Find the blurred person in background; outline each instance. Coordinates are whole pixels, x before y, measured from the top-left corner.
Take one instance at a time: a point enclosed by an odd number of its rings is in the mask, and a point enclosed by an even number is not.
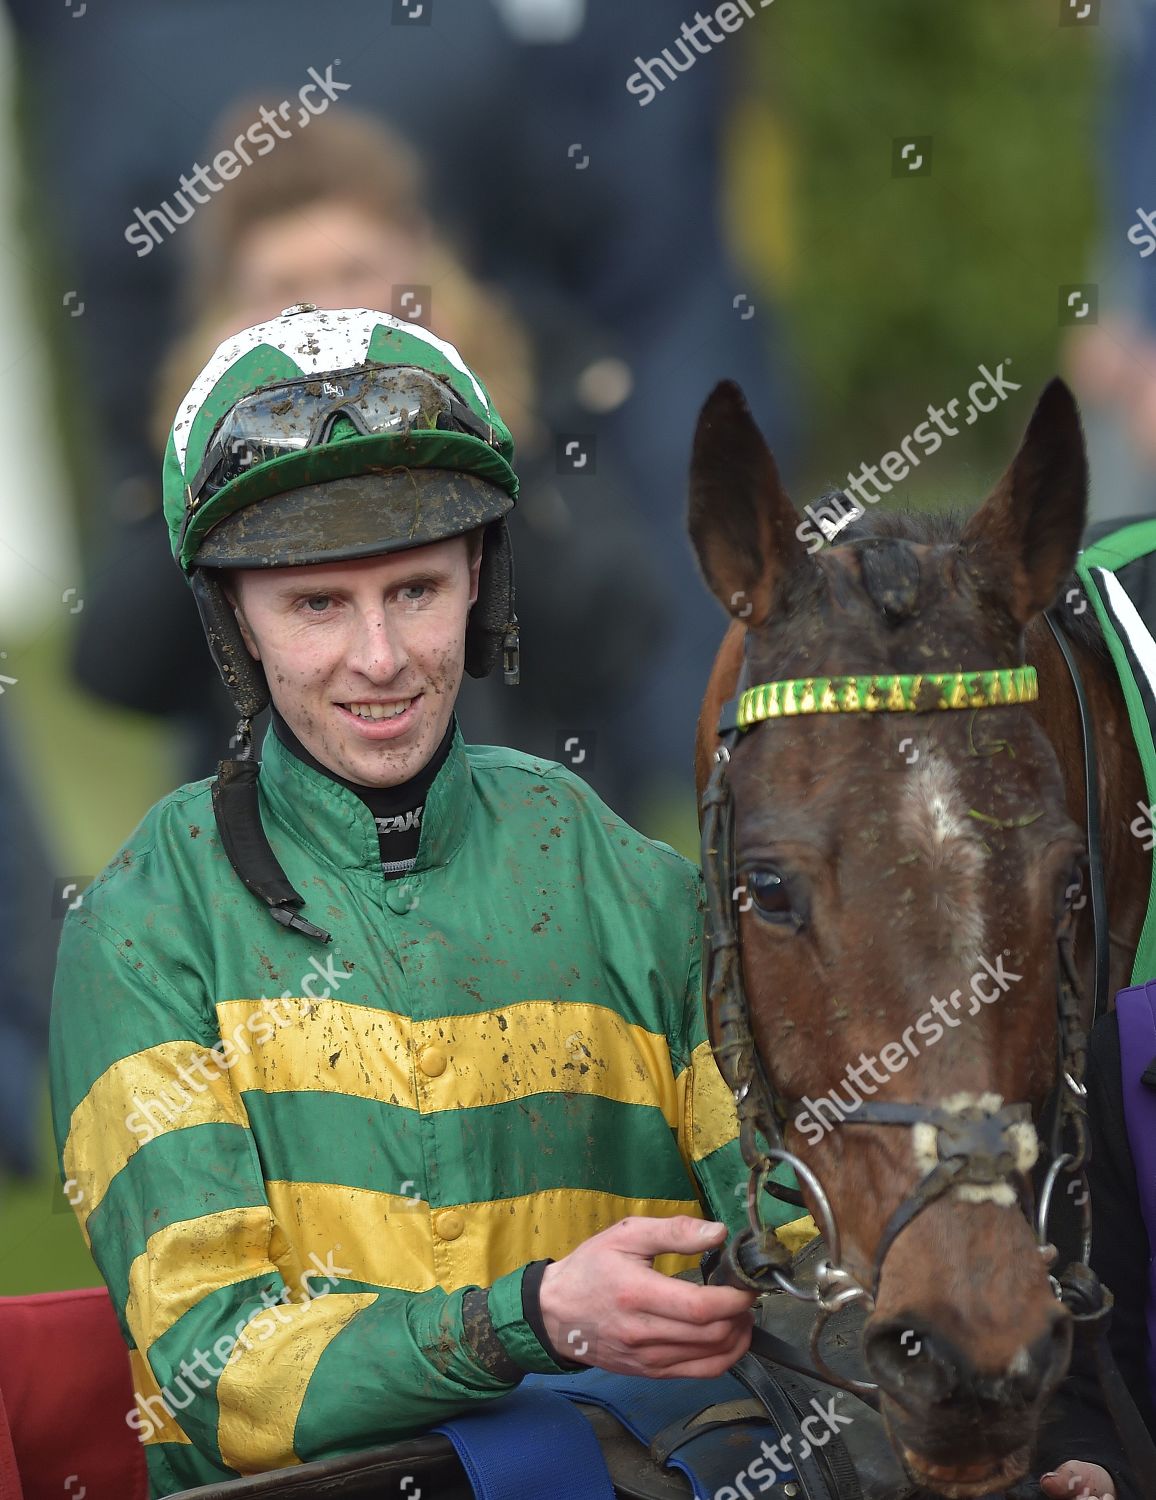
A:
[[[1082,304],[1077,302],[1065,348],[1065,364],[1083,408],[1094,486],[1092,493],[1093,538],[1120,518],[1148,516],[1156,512],[1156,174],[1152,169],[1152,147],[1156,139],[1156,4],[1151,0],[1120,0],[1116,6],[1105,8],[1099,23],[1108,86],[1103,90],[1104,110],[1100,170],[1103,215],[1099,251]]]
[[[505,297],[475,280],[430,220],[417,154],[372,117],[347,109],[317,119],[205,207],[189,227],[188,333],[162,367],[154,433],[159,453],[167,431],[166,418],[212,350],[231,333],[274,317],[289,305],[388,307],[459,347],[507,411],[524,463],[523,502],[511,524],[519,562],[519,610],[530,646],[517,694],[495,680],[471,682],[461,701],[461,719],[472,740],[513,744],[552,757],[573,737],[571,760],[613,804],[632,815],[638,801],[615,745],[609,715],[637,689],[667,622],[665,591],[622,485],[607,462],[594,478],[555,472],[553,431],[575,428],[582,420],[571,395],[586,343],[572,313],[559,305],[550,317],[550,362],[555,378],[548,389],[538,381],[536,352]],[[188,735],[190,779],[212,772],[236,724],[207,650],[192,601],[177,575],[157,563],[167,545],[159,501],[151,513],[115,527],[76,636],[76,675],[99,696],[148,713],[173,715]],[[258,115],[259,101],[248,101],[220,122],[216,146],[234,141]],[[143,607],[151,629],[138,629]]]
[[[29,799],[27,780],[13,744],[10,721],[0,715],[0,1173],[31,1180],[39,1172],[39,1112],[47,1050],[52,951],[56,944],[49,925],[50,872],[44,830]]]

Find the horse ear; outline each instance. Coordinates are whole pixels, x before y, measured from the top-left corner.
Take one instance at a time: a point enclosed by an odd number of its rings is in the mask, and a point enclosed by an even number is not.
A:
[[[722,381],[712,391],[701,410],[694,438],[690,474],[689,531],[705,581],[726,611],[752,628],[764,623],[770,613],[783,580],[798,567],[813,567],[796,532],[800,520],[780,481],[775,462],[739,388],[733,381]]]
[[[1088,480],[1086,453],[1077,404],[1068,386],[1057,377],[1048,384],[1038,401],[1016,455],[989,498],[966,526],[961,541],[972,570],[996,581],[996,592],[1020,628],[1053,603],[1060,587],[1072,570],[1086,523]]]

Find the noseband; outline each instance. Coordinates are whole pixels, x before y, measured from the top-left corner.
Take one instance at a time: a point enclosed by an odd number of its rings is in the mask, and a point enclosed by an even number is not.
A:
[[[818,1305],[809,1349],[815,1369],[825,1380],[873,1400],[878,1387],[835,1373],[819,1351],[824,1323],[840,1308],[859,1301],[874,1309],[884,1260],[901,1231],[932,1204],[956,1189],[973,1188],[976,1196],[1021,1206],[1034,1228],[1041,1252],[1050,1263],[1056,1253],[1046,1237],[1049,1212],[1059,1172],[1073,1173],[1072,1185],[1081,1184],[1082,1263],[1088,1263],[1091,1239],[1091,1206],[1084,1169],[1087,1155],[1084,1073],[1086,1049],[1072,949],[1071,922],[1064,923],[1058,936],[1058,1073],[1062,1086],[1052,1132],[1050,1164],[1036,1211],[1029,1174],[1039,1149],[1029,1103],[1004,1103],[997,1094],[937,1103],[863,1101],[840,1122],[845,1126],[908,1127],[930,1145],[934,1163],[891,1215],[876,1250],[869,1286],[844,1266],[838,1226],[830,1200],[813,1170],[786,1146],[784,1130],[798,1116],[803,1101],[785,1099],[772,1082],[753,1035],[742,975],[733,848],[734,807],[729,775],[730,756],[740,737],[766,722],[803,715],[896,712],[916,714],[1022,705],[1039,697],[1035,669],[1023,667],[972,672],[811,678],[772,682],[746,688],[723,707],[718,728],[720,744],[702,801],[702,856],[708,904],[707,1001],[714,1055],[737,1104],[742,1155],[750,1171],[747,1195],[749,1225],[725,1247],[721,1278],[759,1292],[777,1288]],[[786,1275],[791,1256],[760,1216],[762,1192],[804,1208],[802,1193],[773,1180],[771,1173],[779,1163],[789,1166],[807,1190],[829,1255],[818,1267],[814,1289],[801,1289]],[[1070,1126],[1072,1149],[1062,1146]]]

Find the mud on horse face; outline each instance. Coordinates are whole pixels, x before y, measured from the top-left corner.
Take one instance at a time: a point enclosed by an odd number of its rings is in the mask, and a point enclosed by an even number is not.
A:
[[[945,1496],[980,1496],[1015,1482],[1026,1470],[1041,1408],[1068,1366],[1071,1320],[1056,1298],[1032,1226],[1029,1175],[1039,1149],[1034,1124],[1061,1061],[1079,1053],[1072,1095],[1078,1095],[1082,1043],[1070,955],[1072,896],[1079,887],[1084,841],[1066,812],[1064,782],[1051,744],[1023,703],[1035,695],[1035,673],[1024,665],[1024,629],[1052,602],[1073,564],[1085,521],[1087,472],[1078,414],[1068,389],[1056,380],[1045,390],[1012,464],[980,511],[950,540],[916,541],[884,517],[867,534],[808,555],[795,532],[800,521],[737,386],[721,384],[706,402],[695,434],[689,528],[707,584],[734,619],[720,652],[699,724],[699,794],[719,753],[704,805],[704,855],[725,810],[729,870],[712,884],[711,1026],[721,1068],[743,1099],[739,1113],[801,1162],[808,1206],[840,1239],[828,1296],[868,1294],[865,1354],[894,1443],[915,1481]],[[723,701],[755,687],[734,705],[722,752],[716,730]]]

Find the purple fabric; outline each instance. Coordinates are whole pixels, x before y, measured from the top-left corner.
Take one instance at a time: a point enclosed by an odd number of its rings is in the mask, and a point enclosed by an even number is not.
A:
[[[1152,1398],[1156,1403],[1156,1254],[1151,1252],[1156,1243],[1156,1091],[1141,1081],[1143,1073],[1156,1058],[1156,980],[1118,992],[1116,1004],[1119,1029],[1124,1108],[1129,1143],[1134,1163],[1142,1213],[1147,1229],[1150,1249],[1147,1308],[1149,1385]]]

